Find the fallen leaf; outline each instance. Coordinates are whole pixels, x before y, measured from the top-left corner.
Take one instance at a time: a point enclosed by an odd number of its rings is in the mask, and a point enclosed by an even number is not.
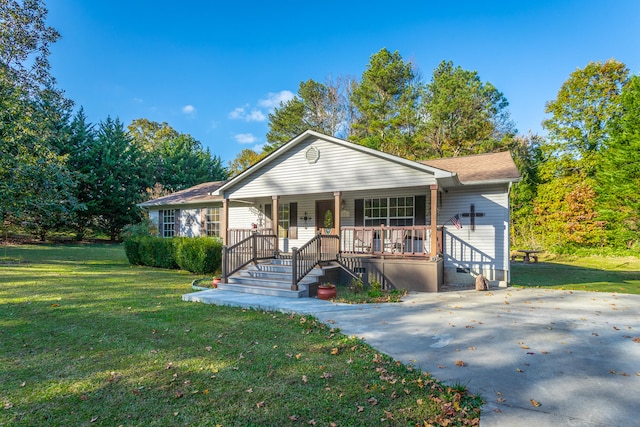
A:
[[[535,407],[539,407],[542,405],[539,402],[533,399],[530,399],[531,404]]]
[[[464,361],[461,360],[457,360],[455,363],[455,365],[459,367],[463,367],[467,365]]]
[[[292,415],[288,417],[291,421],[296,421],[298,420],[298,416],[294,415]]]
[[[98,416],[95,416],[91,418],[90,421],[91,423],[95,423],[99,418]]]
[[[253,393],[253,389],[251,388],[250,388],[245,391],[248,393]]]
[[[315,419],[314,421],[313,419],[309,421],[308,424],[309,425],[316,425]]]
[[[175,394],[176,399],[181,398],[185,395],[184,394],[182,391],[177,391]]]
[[[472,346],[473,347],[468,347],[468,350],[474,351],[478,349],[477,348]]]
[[[516,368],[516,372],[523,373],[521,372],[525,372],[519,368]]]
[[[447,367],[444,365],[438,365],[438,368],[443,369]]]
[[[14,406],[12,402],[9,402],[4,404],[4,408],[5,410],[8,409],[12,408]]]
[[[497,402],[502,403],[506,401],[506,399],[505,399],[501,397],[497,399]]]
[[[210,351],[212,350],[212,346],[206,346],[205,349],[206,351]]]
[[[421,399],[417,399],[416,403],[418,404],[416,405],[421,405],[423,404],[423,400]]]
[[[265,401],[260,401],[262,402],[259,402],[256,404],[257,408],[261,408],[265,406]]]
[[[526,345],[522,345],[521,348],[524,349],[529,349],[530,347]]]
[[[331,350],[331,354],[333,355],[337,355],[339,354],[339,350],[338,348],[334,348]]]
[[[357,406],[357,412],[359,413],[363,412],[365,408],[363,407],[365,406]]]
[[[367,401],[370,405],[374,406],[378,404],[378,403],[377,399],[376,399],[372,397],[367,400]]]
[[[632,340],[633,342],[640,343],[640,337],[634,337]]]
[[[494,408],[493,411],[497,413],[502,413],[502,411],[498,408]]]
[[[303,375],[302,378],[303,383],[305,383],[305,385],[308,381],[308,379],[306,375]]]

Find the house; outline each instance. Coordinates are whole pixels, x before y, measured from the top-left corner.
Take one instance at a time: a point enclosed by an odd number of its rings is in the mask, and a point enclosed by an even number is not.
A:
[[[141,204],[157,225],[162,236],[219,236],[225,242],[225,274],[229,277],[243,265],[265,258],[292,258],[295,274],[304,275],[318,263],[331,262],[340,266],[345,274],[364,278],[376,277],[388,288],[402,288],[421,291],[438,291],[443,284],[470,284],[480,272],[495,285],[507,286],[509,279],[509,245],[510,221],[509,194],[512,184],[520,180],[520,175],[509,153],[505,152],[416,162],[381,152],[337,138],[310,131],[306,131],[282,146],[247,170],[228,181],[207,183]],[[298,289],[295,277],[291,288]]]

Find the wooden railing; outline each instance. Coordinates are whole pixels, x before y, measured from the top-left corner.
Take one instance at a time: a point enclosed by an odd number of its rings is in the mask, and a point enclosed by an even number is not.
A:
[[[374,227],[341,227],[340,252],[344,254],[396,255],[415,256],[436,256],[431,254],[431,226],[396,226],[392,227],[382,226]],[[438,253],[442,253],[442,227],[439,227],[437,235]]]
[[[232,228],[227,230],[227,245],[231,246],[249,237],[256,232],[261,235],[273,235],[274,233],[272,228]]]
[[[300,248],[292,248],[292,290],[298,290],[298,284],[318,263],[329,261],[335,261],[338,259],[340,243],[340,237],[336,235],[324,235],[319,233]]]
[[[226,283],[229,276],[251,263],[255,263],[259,260],[265,259],[274,258],[277,245],[277,236],[273,234],[260,234],[255,232],[246,238],[230,246],[223,246],[222,257],[222,282]]]

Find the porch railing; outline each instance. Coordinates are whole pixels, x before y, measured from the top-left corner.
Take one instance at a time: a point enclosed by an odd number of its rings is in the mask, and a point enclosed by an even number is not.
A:
[[[251,236],[255,232],[261,235],[273,235],[274,233],[272,228],[231,228],[227,230],[227,244],[230,246],[235,244]]]
[[[417,256],[436,256],[431,253],[431,226],[376,226],[374,227],[341,227],[340,251],[344,254],[394,255]],[[442,253],[442,227],[439,226],[437,236],[438,252]]]
[[[261,234],[254,232],[246,238],[230,246],[223,246],[222,257],[222,280],[225,284],[230,276],[251,263],[255,263],[259,260],[273,258],[277,247],[277,236],[273,234]]]
[[[333,261],[338,261],[340,242],[340,237],[336,235],[324,235],[319,233],[301,247],[299,248],[292,248],[292,290],[298,290],[298,283],[318,264],[322,262]]]

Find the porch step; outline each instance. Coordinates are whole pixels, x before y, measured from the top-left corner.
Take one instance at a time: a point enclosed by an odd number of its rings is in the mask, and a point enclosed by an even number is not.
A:
[[[291,260],[283,259],[276,259],[269,262],[251,265],[232,276],[228,278],[228,283],[218,285],[218,289],[240,292],[284,297],[297,298],[315,296],[317,286],[329,270],[340,268],[335,266],[319,267],[315,268],[300,281],[298,285],[299,290],[291,290],[292,276],[292,271]]]

